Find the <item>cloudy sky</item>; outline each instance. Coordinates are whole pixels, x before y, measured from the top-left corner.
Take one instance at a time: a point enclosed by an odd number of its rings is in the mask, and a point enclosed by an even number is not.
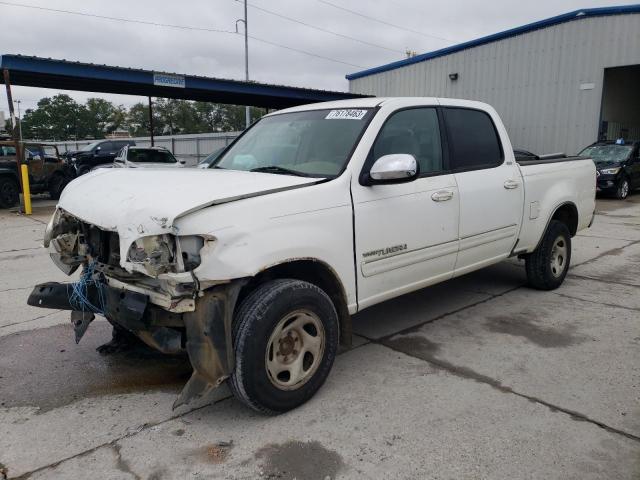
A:
[[[539,0],[535,2],[496,0],[481,2],[474,0],[450,0],[446,2],[426,0],[249,0],[250,76],[254,81],[337,90],[348,90],[345,74],[404,58],[406,49],[422,53],[577,9],[624,4],[623,1],[595,0]],[[237,79],[244,79],[244,45],[242,36],[235,33],[235,20],[243,16],[243,6],[239,0],[184,0],[180,2],[161,0],[75,0],[0,0],[0,53],[22,54],[86,62]],[[14,98],[22,101],[22,109],[34,107],[38,99],[59,92],[48,90],[14,86]],[[130,105],[142,99],[138,97],[67,92],[81,102],[90,96],[101,96],[122,105]],[[6,94],[3,85],[0,95],[0,109],[7,112]],[[186,27],[182,28],[136,23],[135,21]],[[130,22],[100,18],[90,15],[116,17]],[[71,13],[54,12],[46,9],[64,10]]]

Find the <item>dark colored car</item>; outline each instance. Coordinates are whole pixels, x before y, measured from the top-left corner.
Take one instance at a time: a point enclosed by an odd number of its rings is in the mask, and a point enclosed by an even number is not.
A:
[[[104,140],[96,141],[88,145],[71,155],[69,159],[71,165],[73,165],[78,176],[88,172],[93,168],[99,165],[112,163],[120,150],[126,146],[133,146],[137,144],[132,140],[108,139],[110,140]]]
[[[632,190],[640,187],[640,141],[631,141],[627,142],[617,141],[606,141],[595,143],[581,151],[579,155],[592,158],[596,165],[597,175],[597,192],[614,195],[617,199],[625,199]]]
[[[22,162],[28,166],[30,191],[34,194],[48,193],[52,199],[58,199],[63,189],[73,176],[65,163],[60,157],[56,146],[30,142],[21,144],[22,156]],[[18,175],[16,150],[14,141],[0,141],[0,208],[9,208],[19,203],[20,183]]]

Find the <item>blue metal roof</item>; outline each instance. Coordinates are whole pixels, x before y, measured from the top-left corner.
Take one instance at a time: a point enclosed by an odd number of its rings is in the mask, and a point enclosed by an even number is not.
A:
[[[9,69],[11,85],[16,85],[58,89],[184,99],[272,108],[284,108],[303,104],[362,97],[356,94],[232,80],[119,67],[27,56],[6,54],[0,56],[0,70]],[[5,82],[0,74],[0,84]]]
[[[595,8],[583,9],[574,11],[518,27],[438,50],[354,73],[346,75],[346,79],[351,80],[391,70],[455,53],[467,49],[541,29],[554,25],[584,18],[625,14],[640,13],[640,4],[632,4],[634,5]]]

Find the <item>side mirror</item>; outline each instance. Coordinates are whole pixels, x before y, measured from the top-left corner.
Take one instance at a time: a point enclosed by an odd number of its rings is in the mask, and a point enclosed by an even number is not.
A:
[[[186,163],[186,161],[184,160],[179,160],[179,163],[183,165],[187,164]]]
[[[372,166],[368,176],[369,178],[367,184],[371,185],[374,184],[397,183],[409,182],[417,178],[419,173],[419,166],[414,156],[410,154],[389,154],[378,158]]]

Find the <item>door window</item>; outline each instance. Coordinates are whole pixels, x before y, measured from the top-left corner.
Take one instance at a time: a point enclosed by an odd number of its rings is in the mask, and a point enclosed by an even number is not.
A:
[[[435,108],[413,108],[396,112],[386,121],[373,147],[373,162],[384,155],[393,154],[410,154],[414,156],[420,167],[421,174],[437,173],[443,171],[443,164],[440,132],[437,113]]]
[[[15,147],[9,146],[3,146],[1,147],[0,148],[0,156],[15,156],[16,152]]]
[[[45,156],[45,161],[55,163],[59,162],[58,161],[58,153],[56,147],[50,146],[44,146],[43,148]]]
[[[503,155],[499,137],[492,120],[487,113],[477,110],[461,108],[444,108],[444,116],[448,131],[449,145],[451,157],[451,169],[458,171],[497,167],[502,163]]]

